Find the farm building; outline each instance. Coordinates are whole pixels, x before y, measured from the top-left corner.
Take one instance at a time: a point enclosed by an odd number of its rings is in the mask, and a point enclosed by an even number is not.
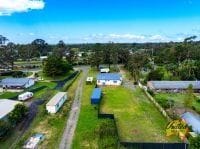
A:
[[[193,131],[197,134],[199,134],[200,132],[200,116],[194,114],[190,112],[187,112],[183,114],[182,113],[181,118],[189,125],[187,126],[192,126]]]
[[[6,119],[7,115],[11,112],[12,112],[15,106],[16,105],[21,103],[22,102],[12,100],[4,99],[0,99],[0,120]]]
[[[147,87],[152,90],[155,91],[163,91],[176,92],[180,92],[186,90],[189,86],[190,85],[194,86],[193,87],[193,90],[196,92],[200,92],[200,81],[150,81],[147,83]]]
[[[118,86],[122,84],[122,78],[120,74],[116,73],[100,73],[102,74],[98,74],[97,79],[97,85],[101,86],[104,85],[102,86],[107,85],[108,87],[108,85],[112,86],[110,85]]]
[[[98,104],[100,102],[101,98],[102,92],[100,88],[95,88],[93,91],[91,98],[91,104]]]
[[[27,100],[33,97],[33,93],[31,92],[26,92],[22,94],[21,93],[18,97],[18,100],[23,101]]]
[[[30,87],[34,85],[35,83],[36,82],[32,79],[28,78],[6,78],[2,80],[0,84],[0,86],[4,87],[2,88],[11,89],[22,89]]]
[[[57,93],[46,105],[46,108],[49,114],[50,113],[56,113],[62,106],[67,99],[67,95],[66,92],[61,92]]]

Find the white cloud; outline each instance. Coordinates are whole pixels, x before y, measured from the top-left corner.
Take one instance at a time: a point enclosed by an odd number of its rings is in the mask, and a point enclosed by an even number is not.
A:
[[[34,10],[34,9],[36,10],[43,9],[45,5],[44,1],[42,0],[0,0],[0,16],[5,15],[10,15],[16,12],[26,12],[30,10]]]
[[[109,34],[94,34],[84,37],[83,38],[85,42],[110,42],[108,41],[117,42],[137,42],[141,43],[146,42],[161,42],[170,41],[169,38],[163,35],[143,35],[129,34],[131,33],[125,34],[118,34],[113,33]]]

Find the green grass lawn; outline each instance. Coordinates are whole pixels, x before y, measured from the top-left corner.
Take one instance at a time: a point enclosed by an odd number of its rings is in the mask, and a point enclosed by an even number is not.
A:
[[[171,138],[167,138],[165,134],[165,129],[167,125],[167,121],[161,114],[148,99],[145,95],[142,90],[139,89],[139,88],[133,91],[122,87],[107,87],[103,88],[103,99],[101,103],[100,109],[102,113],[114,114],[115,116],[118,130],[120,139],[121,141],[142,142],[179,142],[179,139],[175,137]]]
[[[38,74],[43,80],[50,81],[60,81],[66,79],[70,74],[74,73],[74,71],[70,71],[60,76],[57,76],[54,78],[46,76],[41,70]]]
[[[101,148],[116,148],[117,138],[116,131],[113,120],[103,119],[98,119],[98,113],[97,106],[91,105],[90,98],[93,90],[95,86],[93,85],[87,85],[85,84],[83,89],[82,102],[80,114],[75,134],[73,141],[73,145],[72,148],[75,149],[85,149],[92,148],[90,149]],[[95,71],[90,70],[89,75],[87,76],[91,76],[96,77],[97,72]],[[106,135],[101,135],[101,128],[103,128],[104,134],[108,131],[108,128],[111,132],[110,135]]]
[[[21,93],[11,92],[5,92],[1,94],[0,92],[0,99],[9,99],[14,97],[20,94]]]
[[[183,108],[184,106],[184,100],[186,97],[186,93],[157,93],[154,98],[157,100],[161,100],[165,99],[170,100],[174,100],[175,102],[175,107],[179,107]],[[195,110],[198,112],[200,112],[200,102],[198,102],[198,97],[194,96],[192,106],[194,106]]]

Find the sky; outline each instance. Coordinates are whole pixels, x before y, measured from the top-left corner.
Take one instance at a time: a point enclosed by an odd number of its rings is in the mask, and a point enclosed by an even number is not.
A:
[[[136,42],[140,43],[147,42],[159,42],[180,41],[189,36],[196,35],[200,39],[200,0],[0,0],[0,35],[6,36],[11,41],[17,43],[31,43],[35,38],[40,38],[51,44],[59,43],[57,41],[62,40],[66,43],[95,43],[99,42],[103,43],[110,42],[122,42],[131,43]]]

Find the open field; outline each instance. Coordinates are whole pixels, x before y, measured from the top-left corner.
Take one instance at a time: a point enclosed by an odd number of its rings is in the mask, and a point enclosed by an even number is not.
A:
[[[157,93],[154,98],[158,101],[163,100],[173,100],[175,103],[175,109],[176,107],[180,108],[184,108],[184,100],[186,97],[186,93]],[[200,113],[200,98],[199,100],[197,96],[194,96],[192,105],[194,108],[194,110]]]
[[[144,94],[143,91],[138,88],[135,91],[131,90],[121,87],[106,87],[102,89],[104,94],[102,102],[100,107],[101,113],[114,114],[116,119],[117,126],[119,135],[121,141],[142,142],[179,142],[179,139],[175,137],[173,138],[167,138],[165,135],[165,129],[168,122],[147,98]]]
[[[98,111],[98,107],[90,104],[90,97],[95,86],[96,85],[88,85],[84,84],[81,104],[81,109],[78,122],[73,141],[73,145],[72,148],[75,149],[102,148],[106,148],[115,149],[117,144],[117,138],[116,131],[113,120],[105,119],[98,119],[98,114],[97,116]],[[97,72],[95,71],[90,70],[90,71],[88,76],[92,76],[96,77]]]

